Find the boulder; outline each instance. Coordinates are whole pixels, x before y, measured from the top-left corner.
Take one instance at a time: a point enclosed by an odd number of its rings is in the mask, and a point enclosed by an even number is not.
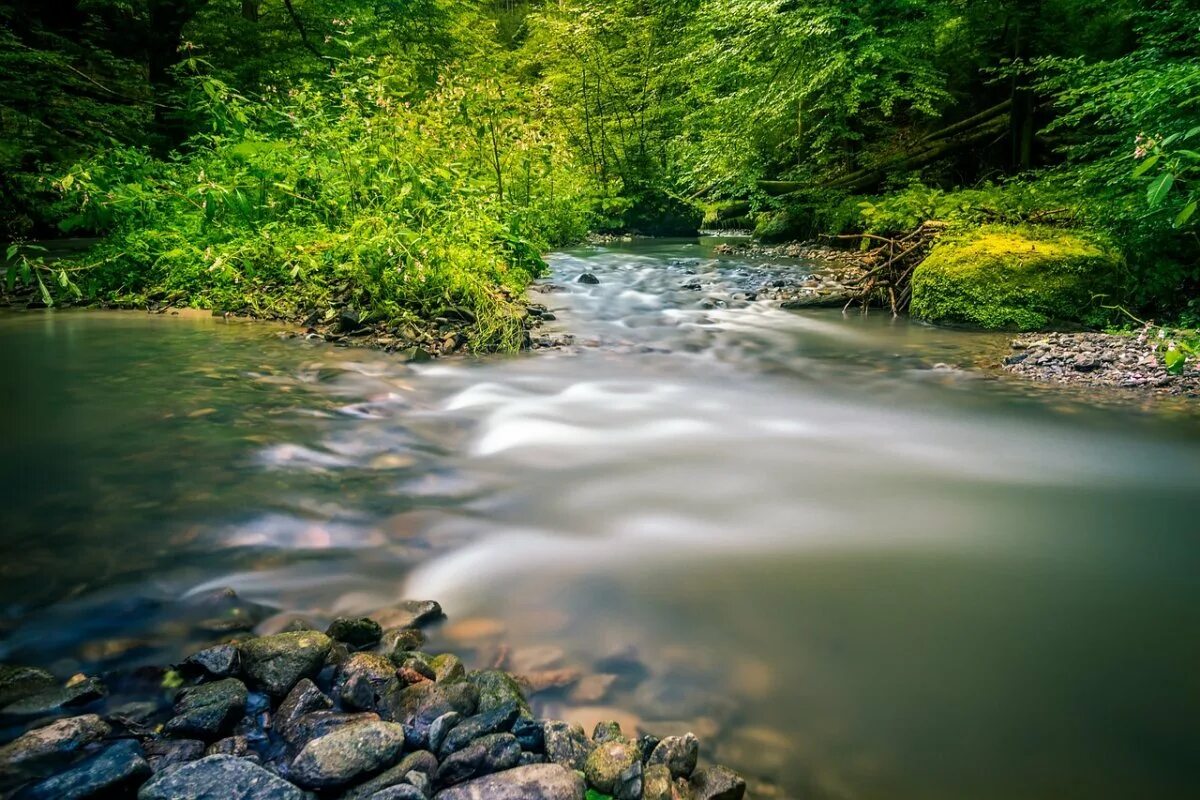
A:
[[[333,685],[333,693],[347,708],[376,711],[380,709],[384,700],[395,688],[398,682],[396,666],[386,657],[371,653],[356,653],[339,667]]]
[[[380,721],[348,725],[308,742],[290,765],[289,774],[298,785],[313,789],[326,789],[350,783],[362,775],[375,772],[392,763],[400,753],[405,743],[405,733],[402,725]]]
[[[387,609],[375,613],[371,616],[387,628],[411,628],[420,627],[444,618],[441,605],[434,601],[417,601],[409,600]]]
[[[585,793],[584,781],[578,773],[556,764],[537,764],[519,767],[472,780],[443,790],[435,795],[434,800],[583,800]]]
[[[342,796],[340,800],[370,800],[378,793],[391,787],[411,782],[411,776],[415,773],[424,775],[427,780],[437,772],[438,762],[432,753],[425,751],[416,751],[406,755],[399,763],[373,778],[355,787]]]
[[[576,282],[583,284],[595,285],[600,283],[599,279],[594,274],[584,272],[577,277]]]
[[[300,631],[260,637],[243,642],[239,645],[242,673],[252,685],[260,688],[275,697],[284,697],[300,679],[315,676],[321,668],[332,645],[332,640],[324,634],[312,631]]]
[[[382,633],[380,645],[380,653],[398,664],[402,662],[408,653],[419,650],[425,643],[425,636],[419,629],[413,628],[390,628]]]
[[[272,723],[274,730],[289,742],[297,741],[296,724],[304,716],[313,712],[332,709],[333,703],[310,679],[302,679],[295,686],[279,706]]]
[[[699,743],[694,734],[688,733],[683,736],[669,736],[663,739],[652,751],[646,765],[665,765],[673,778],[689,778],[696,768],[699,752]]]
[[[745,794],[746,786],[745,781],[733,771],[721,766],[713,766],[696,771],[691,777],[690,784],[695,800],[742,800]]]
[[[203,741],[184,739],[152,739],[144,743],[145,756],[153,772],[157,774],[175,766],[197,760],[205,756],[206,745]]]
[[[7,706],[25,697],[54,687],[56,683],[54,676],[44,669],[16,665],[0,664],[0,708]]]
[[[944,235],[913,273],[911,311],[915,317],[934,322],[965,323],[982,327],[1028,330],[1041,329],[1056,323],[1098,321],[1100,314],[1094,296],[1113,292],[1119,286],[1124,267],[1121,256],[1111,243],[1099,235],[1047,227],[987,225],[964,232]]]
[[[332,622],[326,631],[326,635],[353,648],[360,648],[372,646],[380,642],[383,632],[380,624],[369,618],[355,618],[339,617]]]
[[[672,789],[672,778],[667,767],[663,764],[649,765],[644,769],[643,778],[643,793],[642,800],[673,800]]]
[[[116,794],[125,787],[133,786],[150,776],[152,770],[143,756],[141,745],[133,740],[121,740],[99,752],[82,760],[70,768],[38,783],[26,787],[13,796],[13,800],[78,800],[104,794]]]
[[[640,800],[642,789],[642,765],[639,752],[633,743],[618,738],[605,740],[597,744],[586,759],[583,771],[590,786],[619,800]]]
[[[25,695],[4,707],[1,713],[18,716],[42,716],[61,712],[67,709],[80,708],[104,697],[107,691],[103,684],[95,678],[86,678],[66,686],[43,689],[34,693]]]
[[[518,717],[512,725],[510,730],[517,738],[521,745],[523,750],[538,753],[543,752],[545,740],[543,723],[530,717]]]
[[[165,770],[143,785],[137,795],[138,800],[237,800],[308,800],[308,795],[297,787],[247,760],[224,755],[215,755]]]
[[[179,693],[174,708],[175,716],[164,725],[164,732],[170,735],[186,738],[215,739],[230,728],[239,718],[246,706],[248,698],[247,687],[240,681],[232,677],[222,680],[184,689]]]
[[[381,716],[392,721],[400,722],[413,728],[419,740],[426,740],[430,726],[439,717],[450,712],[456,712],[464,716],[473,716],[476,712],[478,701],[478,690],[471,684],[464,681],[445,685],[426,681],[394,690],[385,703],[385,709]]]
[[[65,765],[85,746],[101,739],[111,733],[111,728],[98,715],[91,714],[60,720],[28,732],[0,748],[0,786],[47,775],[54,769]]]
[[[449,683],[465,679],[466,671],[462,661],[456,656],[452,654],[442,654],[433,657],[430,663],[434,671],[436,681],[440,683]]]
[[[530,716],[531,712],[519,684],[506,672],[499,670],[483,670],[471,672],[466,679],[479,690],[478,713],[487,713],[512,703],[517,705],[520,713],[525,716]]]
[[[440,755],[445,756],[462,749],[471,742],[485,735],[500,732],[508,732],[518,717],[519,710],[516,703],[510,702],[489,712],[482,713],[459,722],[446,734],[438,751]]]
[[[544,746],[546,757],[550,762],[564,766],[570,769],[582,771],[592,747],[580,725],[572,725],[562,721],[547,721],[544,725]]]
[[[239,653],[235,644],[224,644],[202,650],[190,656],[181,664],[181,668],[185,673],[202,674],[216,678],[224,678],[236,675],[239,670]]]
[[[356,724],[381,721],[379,715],[372,712],[344,712],[333,710],[323,710],[309,713],[299,718],[290,729],[290,737],[287,741],[294,748],[299,749],[311,740],[323,737],[341,728]]]

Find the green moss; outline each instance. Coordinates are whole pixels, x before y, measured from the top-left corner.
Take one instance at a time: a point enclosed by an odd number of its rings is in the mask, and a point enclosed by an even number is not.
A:
[[[1097,322],[1101,316],[1099,302],[1116,288],[1124,265],[1122,257],[1105,238],[1090,233],[1049,228],[990,225],[944,236],[913,274],[911,312],[918,318],[936,322],[966,323],[994,329],[1040,329],[1057,322]]]

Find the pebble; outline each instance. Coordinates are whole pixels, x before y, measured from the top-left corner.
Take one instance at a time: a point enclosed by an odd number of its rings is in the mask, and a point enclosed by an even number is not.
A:
[[[362,775],[377,771],[393,761],[403,749],[406,733],[401,725],[382,721],[374,721],[346,725],[307,743],[290,765],[289,775],[300,786],[312,789],[327,789],[347,784]]]

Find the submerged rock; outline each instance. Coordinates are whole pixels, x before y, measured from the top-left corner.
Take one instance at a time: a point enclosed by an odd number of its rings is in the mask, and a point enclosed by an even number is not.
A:
[[[248,694],[246,686],[238,679],[228,678],[223,680],[184,689],[179,695],[174,708],[176,716],[166,723],[163,730],[170,735],[208,739],[217,737],[237,721],[247,704]]]
[[[326,632],[329,637],[355,648],[359,648],[371,646],[379,642],[383,632],[379,623],[369,618],[353,618],[339,617],[332,622]]]
[[[116,793],[120,788],[136,784],[151,774],[150,766],[143,757],[141,745],[133,740],[122,740],[79,762],[67,770],[23,789],[13,796],[13,800],[79,800],[107,793]]]
[[[392,628],[412,628],[419,627],[442,619],[444,615],[440,604],[434,601],[422,601],[408,600],[390,608],[371,614],[383,627]]]
[[[111,728],[98,715],[91,714],[61,720],[30,731],[0,748],[0,785],[12,783],[43,776],[67,763],[85,746],[101,739],[111,733]]]
[[[593,274],[585,272],[581,274],[577,277],[576,282],[583,284],[595,285],[600,283],[599,279]]]
[[[404,746],[405,734],[403,726],[393,723],[377,721],[344,726],[326,735],[308,742],[292,762],[290,768],[290,775],[299,785],[314,789],[325,789],[347,784],[362,775],[374,772],[395,760]]]
[[[252,684],[277,697],[285,696],[301,678],[312,677],[320,670],[332,645],[332,640],[324,634],[311,631],[303,631],[260,637],[241,643],[239,647],[243,673]]]
[[[87,678],[63,687],[46,689],[24,696],[3,708],[2,713],[6,714],[26,716],[38,716],[52,713],[71,708],[81,707],[104,697],[107,692],[103,684],[95,678]]]
[[[308,795],[297,787],[247,760],[224,755],[211,756],[164,771],[142,786],[137,795],[138,800],[306,800]]]
[[[0,664],[0,708],[7,706],[17,701],[34,694],[51,689],[55,686],[56,680],[51,673],[43,669],[18,665]]]
[[[742,800],[745,794],[746,786],[745,781],[733,771],[721,766],[716,766],[699,770],[692,775],[690,785],[694,795],[694,800]]]
[[[585,793],[584,781],[579,774],[556,764],[537,764],[518,767],[477,779],[448,788],[436,794],[434,800],[583,800]]]

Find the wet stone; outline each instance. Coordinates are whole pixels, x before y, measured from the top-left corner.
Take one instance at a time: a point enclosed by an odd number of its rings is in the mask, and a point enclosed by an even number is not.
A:
[[[353,618],[339,617],[332,622],[326,631],[326,635],[353,648],[361,648],[375,645],[380,641],[383,633],[380,624],[368,618]]]
[[[513,703],[517,705],[520,713],[528,716],[531,712],[520,686],[509,674],[500,670],[483,670],[470,673],[466,679],[479,690],[478,712],[483,714]]]
[[[577,277],[576,282],[583,284],[595,285],[600,283],[599,279],[594,274],[584,272]]]
[[[462,716],[456,712],[450,712],[437,718],[429,727],[428,740],[428,745],[431,751],[440,751],[448,733],[460,723]]]
[[[403,726],[393,723],[377,721],[348,725],[307,743],[292,763],[288,773],[299,786],[315,789],[324,789],[348,784],[360,776],[374,772],[393,762],[398,756],[406,741]]]
[[[430,664],[434,671],[436,681],[440,683],[448,683],[466,679],[466,671],[462,661],[456,656],[452,654],[442,654],[432,657]]]
[[[7,706],[26,697],[54,688],[56,680],[51,673],[43,669],[18,665],[0,664],[0,707]]]
[[[690,785],[694,795],[694,800],[742,800],[745,794],[746,786],[745,781],[733,771],[721,766],[715,766],[702,769],[695,772],[691,778]]]
[[[620,800],[636,800],[640,797],[642,785],[642,766],[639,752],[634,744],[620,739],[603,740],[594,748],[585,761],[584,772],[589,785]]]
[[[518,717],[519,709],[516,703],[510,702],[498,708],[461,721],[448,732],[438,752],[444,756],[462,749],[472,741],[488,734],[509,731]],[[433,746],[431,734],[431,747]]]
[[[429,728],[437,718],[452,711],[468,717],[476,713],[478,701],[478,690],[471,684],[464,681],[445,685],[431,682],[424,682],[405,687],[393,693],[388,699],[385,713],[381,714],[385,719],[403,723],[412,727],[418,740],[427,740]]]
[[[442,785],[451,785],[476,777],[516,767],[520,757],[520,746],[511,734],[491,734],[475,740],[467,746],[442,760],[437,773],[437,782]]]
[[[352,725],[380,721],[379,715],[371,712],[352,713],[333,710],[311,712],[299,718],[290,730],[289,743],[299,748],[311,740],[323,737],[339,729]]]
[[[539,764],[519,767],[470,781],[444,790],[435,795],[434,800],[584,800],[585,790],[583,779],[575,772],[556,764]]]
[[[381,654],[389,658],[395,663],[401,663],[408,653],[419,650],[425,644],[425,635],[417,628],[390,628],[382,633],[380,649]]]
[[[68,709],[83,707],[105,696],[106,690],[103,684],[95,678],[87,678],[69,686],[47,689],[23,697],[4,707],[2,713],[11,715],[38,716],[62,711]]]
[[[547,759],[551,762],[576,770],[582,770],[590,752],[591,745],[580,725],[572,725],[562,721],[547,721],[544,725],[544,746]]]
[[[672,800],[672,778],[666,766],[661,764],[645,766],[643,777],[643,793],[642,800]]]
[[[250,800],[307,800],[307,794],[297,787],[247,760],[216,754],[160,773],[143,785],[137,796],[139,800]]]
[[[397,669],[389,659],[373,653],[355,653],[339,668],[333,686],[333,693],[347,708],[374,711],[380,709],[384,700],[394,689],[398,682]]]
[[[371,615],[387,628],[409,628],[420,627],[439,620],[444,617],[441,605],[434,601],[422,601],[408,600],[390,608]]]
[[[152,770],[156,774],[175,766],[197,760],[205,756],[206,745],[203,741],[184,739],[156,739],[147,741],[144,745],[145,756]]]
[[[427,782],[437,772],[438,762],[434,755],[426,751],[415,751],[404,756],[399,763],[373,778],[355,787],[342,796],[341,800],[368,800],[377,793],[394,786],[410,782],[410,776],[415,773],[425,776]]]
[[[248,698],[248,692],[244,684],[237,679],[230,678],[185,689],[178,696],[174,709],[176,716],[166,723],[164,730],[167,734],[187,738],[215,738],[237,721],[245,708]]]
[[[321,669],[333,641],[322,633],[303,631],[256,638],[241,643],[239,647],[243,673],[250,683],[277,697],[284,697],[301,678],[313,676]]]
[[[407,784],[398,784],[371,795],[366,800],[427,800],[427,794],[421,788]]]
[[[519,717],[514,722],[510,730],[517,738],[523,750],[538,753],[544,752],[544,724],[529,717]]]
[[[209,756],[216,755],[225,755],[243,758],[249,757],[257,762],[258,756],[252,748],[246,736],[230,736],[216,741],[206,749],[205,755]]]
[[[239,656],[237,646],[230,644],[224,644],[202,650],[184,660],[181,667],[184,672],[196,674],[203,674],[217,678],[224,678],[236,675],[239,669]]]
[[[637,743],[642,756],[643,762],[648,764],[650,757],[655,749],[661,741],[660,738],[649,734],[645,734],[637,738]]]
[[[333,703],[310,679],[302,679],[284,699],[275,715],[273,725],[275,730],[286,740],[291,742],[296,740],[295,727],[298,721],[306,715],[313,712],[332,709]]]
[[[111,732],[111,728],[98,715],[91,714],[61,720],[30,731],[0,748],[0,785],[44,776],[54,769],[66,764],[85,746],[103,738]]]
[[[615,740],[621,740],[623,737],[619,723],[612,721],[603,721],[597,723],[593,731],[592,738],[593,742],[598,743]]]
[[[115,792],[124,787],[134,785],[151,775],[150,766],[144,758],[140,744],[133,740],[122,740],[79,762],[67,770],[23,789],[13,796],[13,800],[77,800]]]
[[[654,748],[647,762],[648,766],[660,764],[667,767],[672,777],[690,777],[696,768],[699,752],[699,743],[695,735],[688,733],[683,736],[669,736],[665,738]]]

